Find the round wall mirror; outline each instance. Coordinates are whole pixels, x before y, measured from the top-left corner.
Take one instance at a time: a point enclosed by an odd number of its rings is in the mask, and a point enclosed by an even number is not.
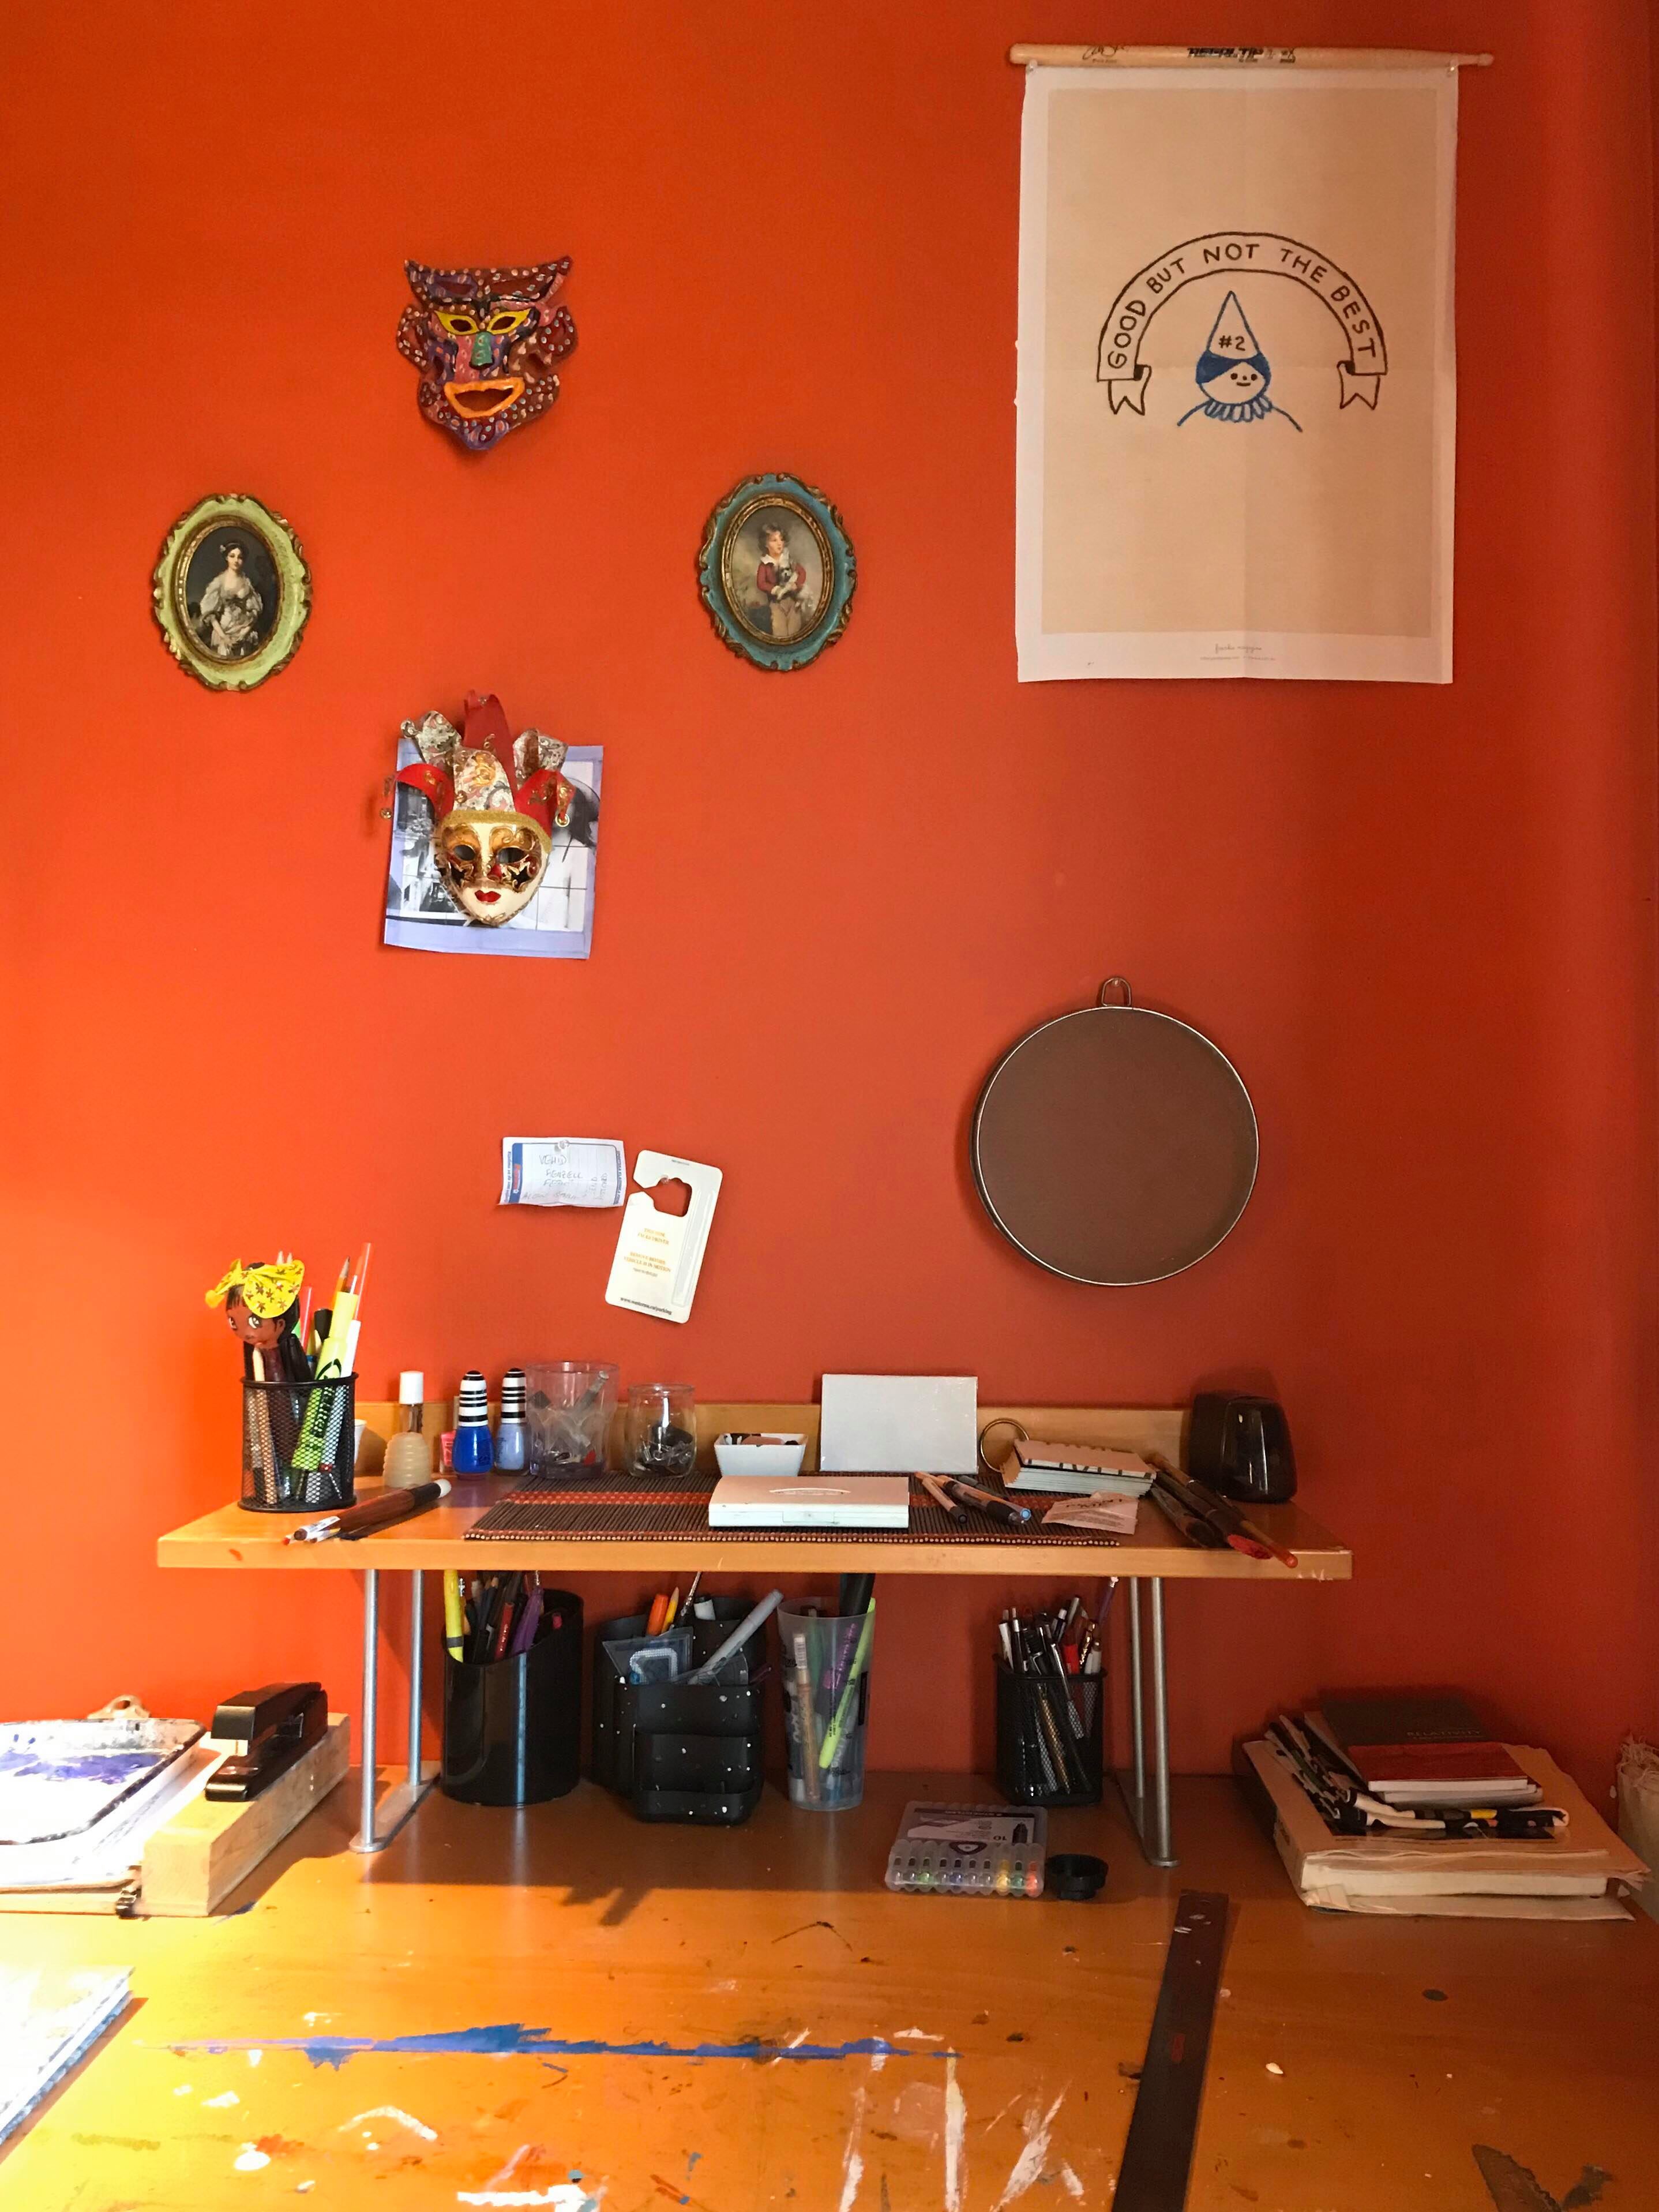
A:
[[[1127,981],[1115,976],[1103,985],[1097,1004],[1045,1023],[1016,1042],[990,1072],[976,1104],[970,1138],[975,1186],[993,1221],[1017,1248],[1044,1268],[1077,1282],[1119,1286],[1156,1282],[1190,1267],[1214,1249],[1236,1224],[1252,1192],[1259,1160],[1256,1117],[1242,1079],[1221,1050],[1187,1023],[1134,1006]]]

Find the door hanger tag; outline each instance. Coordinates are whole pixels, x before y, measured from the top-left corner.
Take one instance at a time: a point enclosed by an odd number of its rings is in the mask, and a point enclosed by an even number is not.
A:
[[[607,1304],[682,1324],[689,1319],[723,1175],[717,1168],[655,1152],[641,1151],[635,1160],[634,1180],[641,1187],[628,1196],[605,1295]],[[678,1214],[659,1207],[653,1190],[662,1183],[681,1183],[690,1191],[690,1201]]]

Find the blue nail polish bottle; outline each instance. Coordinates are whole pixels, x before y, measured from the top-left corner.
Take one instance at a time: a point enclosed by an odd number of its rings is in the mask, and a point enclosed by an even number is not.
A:
[[[478,1474],[489,1472],[494,1464],[493,1442],[488,1419],[487,1385],[480,1370],[468,1370],[462,1378],[457,1404],[457,1419],[452,1452],[453,1471],[458,1474]]]

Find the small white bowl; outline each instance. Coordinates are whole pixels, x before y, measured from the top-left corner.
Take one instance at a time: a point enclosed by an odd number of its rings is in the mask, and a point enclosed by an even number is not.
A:
[[[764,1476],[772,1479],[799,1475],[805,1453],[806,1438],[804,1434],[764,1432],[764,1440],[758,1440],[759,1431],[750,1437],[728,1432],[715,1438],[714,1449],[718,1467],[722,1474]]]

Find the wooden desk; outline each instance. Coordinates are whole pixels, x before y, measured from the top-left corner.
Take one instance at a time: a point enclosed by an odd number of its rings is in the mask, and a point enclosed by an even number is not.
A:
[[[908,1796],[991,1794],[967,1779],[878,1775],[859,1813],[798,1812],[770,1789],[750,1825],[732,1832],[645,1826],[592,1788],[517,1814],[432,1798],[387,1853],[368,1861],[350,1853],[351,1793],[337,1790],[209,1923],[13,1915],[3,1925],[11,1964],[131,1964],[136,2003],[104,2045],[0,2156],[0,2203],[29,2212],[422,2212],[491,2203],[643,2212],[1108,2212],[1180,1886],[1224,1890],[1234,1905],[1188,2212],[1495,2212],[1471,2153],[1481,2144],[1535,2173],[1550,2199],[1641,2212],[1659,2169],[1659,1927],[1360,1918],[1304,1910],[1229,1783],[1184,1778],[1176,1784],[1187,1864],[1178,1881],[1144,1865],[1119,1807],[1051,1817],[1059,1847],[1099,1850],[1112,1866],[1105,1894],[1091,1905],[891,1897],[880,1872]],[[648,2044],[749,2056],[674,2057],[641,2050]]]
[[[706,1572],[766,1576],[801,1571],[1043,1578],[1087,1572],[1126,1582],[1132,1745],[1125,1794],[1148,1855],[1157,1865],[1172,1866],[1164,1581],[1171,1578],[1261,1583],[1349,1579],[1352,1555],[1297,1504],[1259,1510],[1261,1524],[1297,1556],[1296,1567],[1184,1545],[1152,1506],[1146,1506],[1133,1539],[1066,1551],[1014,1546],[988,1532],[985,1541],[939,1546],[862,1542],[854,1533],[835,1543],[775,1540],[684,1544],[662,1539],[466,1540],[466,1531],[505,1491],[499,1479],[459,1482],[453,1498],[414,1521],[354,1544],[289,1545],[287,1530],[316,1514],[272,1515],[225,1505],[160,1538],[157,1556],[161,1566],[365,1575],[364,1675],[360,1729],[365,1795],[357,1848],[380,1850],[428,1788],[433,1775],[420,1760],[423,1574],[431,1570],[526,1571],[567,1576],[615,1570],[650,1574],[692,1559]],[[383,1802],[374,1802],[379,1631],[379,1572],[406,1571],[411,1577],[408,1775]],[[980,1425],[1012,1418],[1048,1440],[1154,1450],[1179,1462],[1184,1416],[1178,1409],[980,1407]],[[815,1465],[819,1408],[808,1404],[723,1404],[698,1406],[699,1465],[711,1466],[713,1437],[726,1430],[802,1430],[809,1436],[808,1468]],[[373,1404],[362,1409],[377,1437],[388,1433],[396,1407]],[[441,1403],[432,1409],[429,1429],[445,1416]]]

